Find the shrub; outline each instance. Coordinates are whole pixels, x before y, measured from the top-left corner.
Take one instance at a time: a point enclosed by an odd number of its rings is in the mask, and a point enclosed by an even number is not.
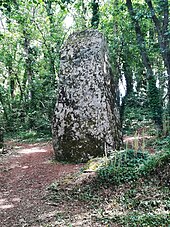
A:
[[[139,214],[135,212],[123,217],[122,217],[120,221],[123,226],[139,227],[137,226],[145,227],[149,226],[152,227],[169,226],[170,222],[170,215],[168,214],[155,214],[151,213],[145,214]]]
[[[108,162],[106,166],[102,166],[98,171],[98,175],[99,179],[105,182],[110,182],[115,184],[124,183],[128,181],[132,181],[136,180],[139,176],[139,168],[149,157],[148,153],[139,151],[135,151],[130,149],[114,153],[110,157]]]
[[[168,166],[170,162],[170,151],[169,149],[162,152],[157,153],[154,155],[149,155],[148,153],[139,151],[129,150],[121,151],[118,153],[113,153],[109,158],[109,162],[108,160],[107,165],[104,165],[98,169],[98,177],[101,181],[115,184],[126,183],[124,182],[134,181],[141,177],[148,177],[153,174],[168,183],[169,182],[170,170],[168,172]]]

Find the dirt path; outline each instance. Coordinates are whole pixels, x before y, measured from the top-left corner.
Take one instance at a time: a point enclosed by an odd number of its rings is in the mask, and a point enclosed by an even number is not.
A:
[[[5,227],[23,227],[27,226],[36,227],[41,226],[42,219],[45,217],[47,223],[51,213],[55,211],[56,208],[49,205],[45,198],[46,191],[48,186],[57,179],[69,173],[75,172],[79,169],[81,165],[61,164],[57,164],[52,162],[52,148],[50,144],[46,143],[41,143],[39,144],[19,144],[14,147],[15,154],[4,158],[0,158],[0,226]]]

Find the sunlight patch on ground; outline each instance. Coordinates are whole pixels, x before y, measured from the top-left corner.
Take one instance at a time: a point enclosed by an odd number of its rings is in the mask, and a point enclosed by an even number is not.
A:
[[[18,162],[10,165],[10,169],[13,169],[17,167],[20,167],[20,164]]]
[[[4,204],[7,200],[5,199],[0,199],[0,205]]]
[[[20,198],[16,197],[17,198],[13,198],[12,201],[15,202],[20,202],[22,200]]]
[[[30,167],[29,166],[23,166],[22,169],[26,169]]]
[[[9,209],[14,207],[14,204],[13,203],[9,203],[8,199],[6,198],[2,198],[4,199],[0,199],[0,209]],[[14,197],[12,200],[12,202],[17,203],[15,202],[19,202],[22,200],[18,197]]]
[[[39,219],[44,220],[50,217],[52,217],[56,215],[56,211],[52,211],[48,213],[45,213],[39,216]]]
[[[13,208],[15,206],[13,204],[9,204],[7,205],[0,205],[0,209],[6,209]]]
[[[15,206],[12,204],[7,204],[8,202],[6,198],[4,199],[0,199],[0,209],[7,209],[12,208]]]
[[[44,152],[45,154],[46,151],[47,150],[40,147],[34,147],[32,148],[27,148],[19,150],[18,153],[23,154],[39,153],[43,153]]]

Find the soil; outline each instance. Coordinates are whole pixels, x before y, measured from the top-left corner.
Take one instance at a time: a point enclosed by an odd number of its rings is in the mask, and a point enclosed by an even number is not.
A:
[[[0,157],[0,226],[5,227],[21,227],[30,226],[34,227],[41,226],[49,226],[47,225],[42,225],[43,219],[45,219],[48,224],[48,218],[50,219],[52,215],[55,211],[56,207],[51,206],[47,200],[45,199],[48,186],[55,181],[67,174],[72,173],[77,171],[81,168],[81,164],[77,165],[56,163],[52,161],[53,157],[53,152],[52,147],[50,143],[22,144],[15,144],[9,143],[13,148],[10,152],[10,154],[2,155]]]
[[[54,155],[51,143],[21,144],[8,142],[6,153],[0,155],[0,227],[110,227],[133,226],[144,226],[142,225],[122,224],[122,218],[127,219],[128,215],[138,212],[139,220],[142,220],[143,215],[151,212],[153,216],[158,213],[158,208],[165,216],[166,223],[170,224],[169,213],[169,191],[166,186],[169,186],[169,163],[154,176],[152,176],[152,180],[139,179],[134,186],[130,181],[123,185],[108,187],[102,184],[98,185],[96,181],[92,181],[95,177],[95,173],[88,169],[88,171],[79,171],[83,167],[83,163],[78,165],[57,163],[53,160]],[[125,140],[129,147],[133,146],[134,137],[127,137]],[[163,193],[161,185],[165,184],[166,189]],[[149,207],[148,204],[154,204],[156,200],[158,205]],[[143,147],[142,141],[139,137],[139,146]],[[168,225],[160,225],[163,226],[170,226]]]

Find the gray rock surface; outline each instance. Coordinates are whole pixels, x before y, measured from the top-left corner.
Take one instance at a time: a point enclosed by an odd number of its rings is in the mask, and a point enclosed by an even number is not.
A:
[[[98,156],[104,154],[110,150],[119,149],[122,143],[122,137],[118,110],[116,104],[116,93],[114,85],[114,79],[109,61],[107,46],[106,42],[102,34],[96,30],[87,30],[81,32],[73,33],[66,41],[61,51],[61,57],[59,79],[60,81],[58,99],[56,104],[53,122],[53,146],[55,153],[56,159],[60,161],[68,161],[79,162],[88,160],[89,158]]]

